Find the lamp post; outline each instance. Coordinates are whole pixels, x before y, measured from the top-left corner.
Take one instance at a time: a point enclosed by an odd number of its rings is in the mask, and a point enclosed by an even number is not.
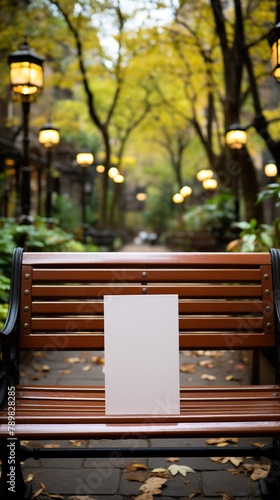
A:
[[[87,233],[86,212],[86,171],[88,166],[93,164],[94,158],[93,154],[87,151],[83,151],[76,154],[76,161],[78,165],[82,168],[82,184],[81,197],[82,215],[83,237],[83,241],[86,242]]]
[[[21,223],[30,223],[30,176],[29,153],[29,119],[30,105],[35,98],[36,94],[42,90],[43,86],[43,58],[34,53],[30,48],[26,40],[18,49],[10,55],[8,59],[10,70],[10,76],[11,88],[14,94],[21,96],[23,120],[23,159],[21,185]]]
[[[59,129],[53,127],[51,123],[47,122],[39,131],[38,139],[39,143],[43,145],[46,149],[47,153],[47,180],[46,192],[45,211],[45,215],[48,221],[51,217],[52,207],[51,198],[52,200],[52,184],[51,169],[52,153],[52,149],[55,145],[59,144],[60,138],[60,134]]]
[[[268,41],[271,48],[271,62],[272,74],[277,82],[280,83],[280,0],[276,0],[276,23],[268,35]]]
[[[234,123],[227,127],[226,132],[225,141],[228,147],[235,151],[236,160],[238,157],[238,151],[242,149],[246,145],[248,136],[246,129],[238,123]],[[233,176],[234,184],[235,208],[235,221],[239,223],[240,214],[239,191],[239,173],[235,171]]]

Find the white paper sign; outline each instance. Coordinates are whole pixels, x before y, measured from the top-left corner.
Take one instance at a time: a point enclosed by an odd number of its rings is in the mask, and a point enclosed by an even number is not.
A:
[[[105,370],[105,392],[106,414],[120,414],[167,415],[180,413],[179,349],[178,322],[178,295],[151,295],[139,296],[104,296]]]

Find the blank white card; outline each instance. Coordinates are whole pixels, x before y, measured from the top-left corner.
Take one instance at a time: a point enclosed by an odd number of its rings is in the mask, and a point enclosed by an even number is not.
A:
[[[178,295],[153,295],[137,296],[104,296],[105,370],[105,396],[106,414],[128,414],[161,415],[180,414],[179,350],[178,319]]]

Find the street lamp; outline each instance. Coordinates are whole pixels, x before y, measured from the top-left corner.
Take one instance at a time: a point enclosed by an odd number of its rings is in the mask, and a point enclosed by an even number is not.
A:
[[[226,144],[232,149],[240,149],[246,145],[248,136],[246,129],[238,123],[235,123],[226,128]]]
[[[85,200],[86,194],[86,170],[88,166],[92,165],[94,161],[94,157],[92,153],[87,151],[83,151],[76,154],[76,161],[78,165],[82,168],[82,186],[81,197],[82,215],[83,237],[83,241],[86,242],[87,231],[86,216],[86,198]]]
[[[209,191],[214,191],[217,187],[218,183],[217,180],[212,178],[207,178],[209,179],[205,179],[202,183],[203,188]]]
[[[183,203],[184,199],[184,196],[182,194],[178,193],[177,193],[173,195],[172,199],[175,204],[178,204]]]
[[[52,207],[51,208],[52,188],[51,166],[52,156],[52,148],[58,144],[60,140],[60,134],[59,129],[53,127],[51,123],[48,122],[40,129],[38,139],[39,143],[43,145],[46,149],[47,153],[47,187],[46,191],[45,214],[48,221],[51,217],[51,213]]]
[[[203,169],[198,172],[197,173],[197,179],[201,182],[205,181],[203,180],[211,179],[213,177],[214,173],[211,169]]]
[[[247,144],[248,135],[246,129],[238,123],[234,123],[227,127],[226,132],[225,141],[228,147],[235,151],[236,159],[238,158],[238,151],[242,149]],[[234,172],[233,175],[234,186],[235,206],[235,218],[236,222],[239,222],[240,214],[239,191],[239,176],[238,172]]]
[[[278,169],[277,166],[273,160],[270,160],[264,167],[264,172],[267,177],[276,177],[278,173]]]
[[[277,82],[280,83],[280,1],[278,0],[276,2],[276,24],[273,28],[268,35],[268,41],[270,45],[271,49],[271,56],[272,74]]]
[[[135,196],[137,201],[142,202],[146,201],[147,197],[147,193],[145,187],[140,186],[136,188]]]
[[[270,32],[268,38],[269,43],[271,47],[271,58],[272,74],[277,82],[280,83],[280,23],[279,23],[275,25],[275,26]]]
[[[185,198],[191,195],[192,193],[192,188],[190,186],[186,185],[184,186],[180,189],[180,193],[183,197],[184,198]]]
[[[15,95],[21,96],[23,119],[23,161],[22,170],[21,193],[21,219],[22,223],[26,223],[30,222],[29,214],[30,210],[30,176],[29,153],[29,115],[31,102],[35,99],[35,95],[41,91],[43,87],[43,58],[34,53],[30,48],[26,40],[18,50],[9,55],[8,61],[10,68],[10,78],[11,88]]]

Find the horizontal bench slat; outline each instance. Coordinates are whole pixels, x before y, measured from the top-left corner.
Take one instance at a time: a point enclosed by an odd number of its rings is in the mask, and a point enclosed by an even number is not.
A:
[[[33,281],[43,281],[47,284],[48,282],[59,281],[65,282],[69,281],[81,283],[94,282],[120,282],[167,282],[171,281],[182,282],[216,282],[220,281],[225,282],[229,281],[238,282],[251,282],[260,280],[260,269],[240,269],[237,267],[233,269],[209,269],[205,268],[201,269],[168,269],[156,270],[148,268],[144,270],[135,268],[130,270],[112,269],[33,269]]]
[[[260,285],[246,285],[242,286],[214,285],[209,286],[197,285],[184,285],[171,284],[167,285],[145,285],[146,293],[151,294],[175,294],[181,297],[194,297],[207,298],[211,297],[220,298],[231,298],[235,297],[240,298],[245,297],[256,298],[261,297],[262,291]],[[132,286],[124,284],[118,285],[114,287],[110,283],[110,286],[103,287],[98,285],[70,286],[64,286],[60,285],[54,286],[51,285],[47,286],[33,285],[32,292],[33,297],[52,298],[70,298],[74,297],[79,298],[86,298],[101,297],[105,295],[135,295],[143,293],[143,286],[136,285]]]
[[[179,338],[179,343],[180,349],[251,349],[255,349],[267,347],[275,347],[275,338],[272,330],[271,334],[265,334],[258,332],[244,333],[240,332],[236,334],[232,332],[208,332],[204,334],[203,332],[191,333],[180,333]],[[25,350],[33,349],[46,350],[54,350],[58,349],[71,350],[81,349],[92,350],[104,350],[104,335],[100,333],[93,334],[91,333],[86,334],[86,332],[77,334],[76,332],[67,335],[60,334],[54,335],[34,332],[30,335],[22,333],[19,340],[19,348]]]
[[[252,331],[263,331],[263,319],[256,317],[229,317],[231,318],[199,317],[195,318],[191,317],[185,318],[179,317],[179,329],[187,331],[210,331],[212,332],[216,330],[221,331],[239,330],[251,332]],[[79,332],[92,330],[94,332],[103,331],[104,327],[104,318],[92,317],[87,316],[83,318],[72,316],[74,317],[62,318],[38,318],[32,319],[31,325],[31,329],[35,331],[53,332],[56,331],[60,332],[75,331]]]
[[[50,439],[50,435],[55,439],[71,439],[75,438],[88,439],[90,435],[93,439],[120,438],[124,436],[138,439],[142,435],[155,438],[164,436],[165,438],[194,437],[219,437],[223,436],[240,437],[240,436],[253,437],[260,435],[264,437],[273,437],[279,434],[280,430],[280,425],[279,418],[268,422],[263,419],[253,421],[249,421],[245,422],[236,420],[232,422],[194,422],[166,423],[162,422],[157,424],[136,423],[126,424],[121,423],[112,425],[103,423],[95,424],[90,423],[86,424],[76,424],[70,425],[66,423],[56,423],[55,425],[43,423],[34,424],[26,423],[16,425],[16,434],[19,439]],[[6,424],[0,424],[0,434],[6,435]],[[166,452],[168,454],[168,448]]]
[[[179,312],[184,313],[193,314],[197,313],[204,314],[210,314],[214,315],[218,313],[225,314],[229,314],[233,313],[237,314],[246,313],[258,313],[262,311],[262,302],[259,300],[226,301],[218,300],[217,301],[209,300],[194,301],[181,299],[183,300],[179,300]],[[75,311],[77,311],[84,315],[87,314],[102,314],[104,311],[103,302],[99,300],[79,301],[70,300],[72,301],[34,301],[32,304],[32,310],[33,314],[71,314]]]
[[[205,264],[218,267],[236,265],[242,267],[251,268],[262,265],[267,265],[271,264],[271,257],[269,253],[238,253],[212,252],[194,253],[190,252],[186,253],[176,252],[153,252],[144,254],[140,252],[125,253],[99,252],[92,253],[82,252],[54,252],[50,253],[44,252],[25,252],[23,255],[23,265],[29,265],[40,266],[45,265],[52,269],[56,266],[60,268],[64,266],[75,268],[78,266],[90,266],[94,262],[96,266],[103,267],[111,267],[117,265],[128,267],[139,265],[143,266],[150,265],[154,267],[167,266],[172,266],[181,267],[184,263],[189,266],[197,266]]]

